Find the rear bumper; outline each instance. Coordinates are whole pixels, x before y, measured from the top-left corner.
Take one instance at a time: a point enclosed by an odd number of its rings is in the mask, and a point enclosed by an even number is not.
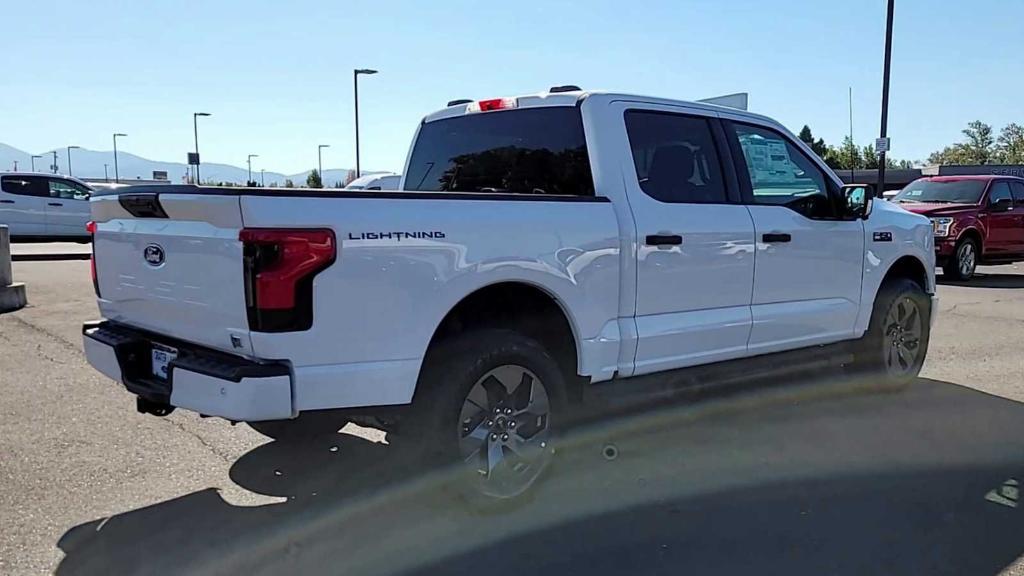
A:
[[[206,415],[241,421],[251,421],[285,419],[295,415],[292,399],[292,377],[289,365],[278,362],[256,362],[152,334],[111,322],[93,322],[83,325],[83,343],[87,359],[92,366],[105,375],[122,384],[128,391],[151,402],[187,409]],[[169,363],[167,380],[151,375],[151,354],[153,342],[176,348],[179,356]]]

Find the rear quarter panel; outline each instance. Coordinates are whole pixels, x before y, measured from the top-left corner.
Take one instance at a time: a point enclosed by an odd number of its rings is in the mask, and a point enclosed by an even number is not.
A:
[[[249,197],[240,200],[245,227],[324,227],[333,229],[340,245],[337,261],[314,279],[314,323],[308,332],[279,334],[251,333],[256,356],[289,359],[296,368],[296,396],[303,395],[303,375],[311,389],[326,386],[331,374],[361,372],[360,365],[376,375],[392,374],[388,394],[395,403],[411,400],[419,367],[433,333],[447,313],[467,295],[489,285],[512,281],[535,285],[553,297],[566,312],[580,348],[598,340],[604,325],[618,316],[619,245],[618,228],[610,202],[575,202],[441,199]],[[386,232],[431,232],[434,238],[381,238]],[[591,362],[615,364],[617,340],[610,360],[591,360],[586,349],[579,350],[581,367]]]

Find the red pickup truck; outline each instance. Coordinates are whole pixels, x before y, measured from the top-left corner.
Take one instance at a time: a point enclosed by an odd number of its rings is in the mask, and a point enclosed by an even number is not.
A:
[[[942,176],[921,178],[911,183],[890,200],[907,210],[929,217],[933,225],[935,236],[936,261],[947,278],[964,281],[973,277],[977,264],[1005,264],[1024,260],[1024,178],[994,175],[975,176]]]

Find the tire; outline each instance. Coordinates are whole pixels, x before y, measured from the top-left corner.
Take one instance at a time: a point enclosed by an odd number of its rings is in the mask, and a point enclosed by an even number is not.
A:
[[[348,419],[330,410],[320,410],[300,413],[298,417],[294,419],[248,422],[249,427],[270,438],[281,441],[296,441],[325,436],[335,433],[348,423]]]
[[[552,440],[565,413],[565,382],[557,362],[538,342],[511,330],[484,328],[445,343],[429,353],[420,376],[411,413],[398,429],[397,440],[427,467],[444,467],[454,474],[456,491],[473,506],[487,509],[520,501],[550,465],[554,453]]]
[[[882,378],[884,383],[894,386],[905,386],[917,377],[926,357],[930,335],[931,301],[920,285],[908,279],[898,278],[884,282],[876,297],[868,330],[859,344],[856,357],[856,364],[860,371]]]
[[[946,278],[957,281],[967,281],[974,275],[976,268],[979,255],[979,248],[977,242],[971,238],[963,238],[957,243],[953,253],[943,267],[943,273]]]

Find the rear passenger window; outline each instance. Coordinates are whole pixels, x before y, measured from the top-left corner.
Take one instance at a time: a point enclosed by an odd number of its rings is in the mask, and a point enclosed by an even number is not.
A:
[[[1008,199],[1012,199],[1009,183],[1002,181],[996,181],[991,186],[989,194],[989,204],[992,205],[1001,200]]]
[[[406,190],[554,195],[594,196],[594,188],[579,107],[557,106],[473,113],[429,122],[422,125],[410,158],[405,184]]]
[[[37,196],[44,197],[49,196],[49,191],[46,178],[38,176],[5,176],[0,179],[0,188],[3,192],[26,196]]]
[[[625,121],[637,178],[641,188],[648,196],[665,203],[723,203],[727,201],[722,170],[708,120],[704,118],[649,111],[630,110],[625,113]]]
[[[826,219],[834,217],[836,212],[829,193],[828,179],[812,160],[780,133],[761,127],[734,123],[736,135],[743,153],[751,187],[752,204],[785,206],[811,219]]]

